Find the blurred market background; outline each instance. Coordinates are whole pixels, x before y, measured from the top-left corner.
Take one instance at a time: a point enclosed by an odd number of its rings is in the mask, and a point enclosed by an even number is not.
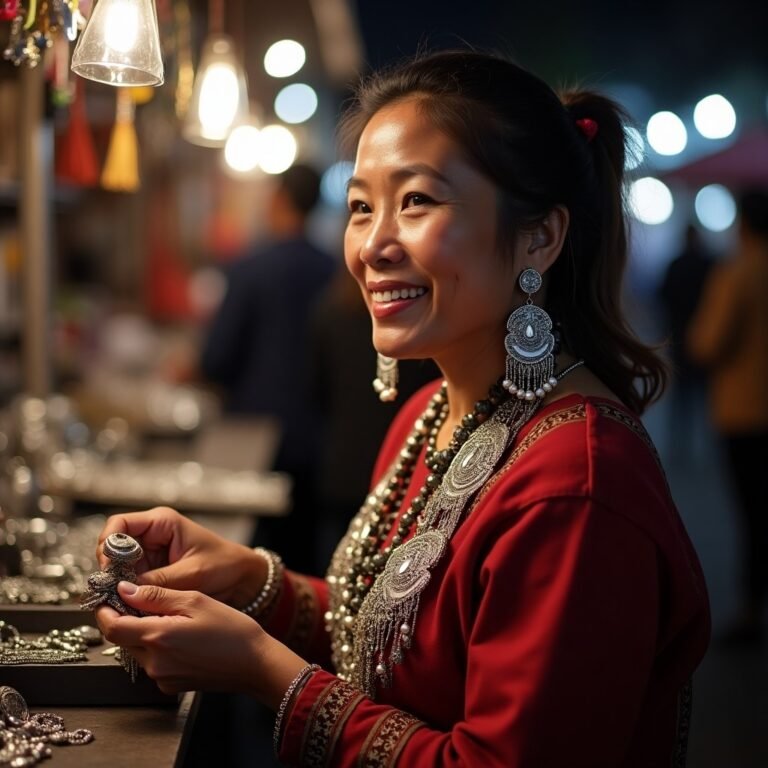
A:
[[[163,501],[193,514],[212,515],[227,534],[245,539],[257,516],[284,512],[291,479],[269,471],[277,437],[268,419],[240,427],[223,418],[219,393],[199,380],[195,364],[206,328],[223,291],[222,270],[265,232],[266,201],[278,175],[298,161],[322,171],[322,201],[311,217],[310,236],[339,259],[345,215],[344,186],[352,165],[335,150],[334,127],[351,85],[361,74],[416,51],[468,45],[505,52],[555,86],[590,85],[617,98],[630,114],[627,198],[632,220],[632,248],[626,298],[636,329],[647,341],[662,342],[667,334],[659,291],[669,262],[682,251],[689,225],[713,259],[727,258],[735,238],[736,198],[745,187],[768,186],[768,5],[745,0],[607,3],[420,2],[404,5],[378,0],[159,0],[133,3],[158,19],[148,30],[146,78],[165,79],[158,87],[113,88],[115,72],[73,74],[69,65],[85,19],[96,10],[118,13],[117,48],[134,45],[122,0],[29,2],[0,2],[0,308],[0,572],[6,584],[0,600],[14,600],[11,578],[47,584],[40,601],[75,592],[88,563],[64,544],[109,510]],[[659,447],[679,507],[703,562],[711,595],[715,641],[696,678],[689,761],[691,768],[756,768],[768,765],[764,720],[768,707],[768,660],[764,645],[736,651],[720,647],[716,637],[734,613],[739,551],[732,496],[703,399],[696,399],[682,427],[669,397],[648,412],[645,421]]]

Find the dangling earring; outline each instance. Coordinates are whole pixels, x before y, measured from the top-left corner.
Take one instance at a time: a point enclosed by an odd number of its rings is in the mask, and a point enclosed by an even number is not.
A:
[[[373,382],[374,391],[379,395],[379,399],[383,402],[388,402],[392,401],[397,397],[398,371],[398,359],[387,357],[377,352],[377,376]]]
[[[542,284],[542,275],[532,268],[526,268],[519,277],[519,285],[528,296],[526,303],[511,313],[506,326],[509,333],[505,338],[506,360],[506,376],[502,386],[512,395],[516,395],[518,399],[530,401],[544,398],[557,384],[557,379],[553,376],[555,338],[551,332],[553,325],[550,316],[541,308],[533,304],[532,295],[540,289]]]

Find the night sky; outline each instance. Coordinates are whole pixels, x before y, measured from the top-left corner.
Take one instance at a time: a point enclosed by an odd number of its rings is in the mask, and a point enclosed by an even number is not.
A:
[[[654,95],[654,108],[703,95],[714,90],[739,91],[744,100],[754,101],[761,93],[759,110],[765,118],[765,95],[768,90],[768,3],[733,0],[727,3],[710,0],[660,1],[591,2],[487,0],[400,2],[389,0],[357,0],[356,5],[368,64],[375,67],[419,50],[470,45],[504,52],[554,85],[580,83],[597,87],[619,83],[635,83]]]

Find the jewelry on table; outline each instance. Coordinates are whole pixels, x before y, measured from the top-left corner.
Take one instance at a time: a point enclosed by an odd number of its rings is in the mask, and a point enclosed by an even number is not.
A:
[[[94,740],[93,734],[90,730],[82,728],[71,731],[65,730],[63,718],[52,713],[40,713],[30,714],[27,704],[19,692],[9,686],[0,686],[0,768],[26,768],[34,765],[53,754],[49,745],[84,745]]]
[[[23,638],[16,627],[0,620],[0,665],[41,664],[55,664],[87,661],[86,646],[101,644],[102,640],[101,633],[95,627],[83,626],[68,630],[52,630],[46,634],[34,639]]]
[[[139,617],[140,613],[124,603],[117,592],[117,586],[120,581],[136,582],[137,576],[133,566],[143,556],[143,550],[139,543],[129,535],[122,533],[112,533],[106,539],[103,546],[103,552],[110,562],[105,570],[92,573],[87,580],[87,589],[79,606],[84,610],[92,610],[101,605],[108,605],[120,613]],[[137,660],[123,648],[115,655],[131,678],[131,682],[135,682],[139,669]]]
[[[473,413],[462,418],[446,451],[435,451],[436,437],[448,413],[445,383],[431,400],[422,417],[418,419],[401,452],[374,491],[369,496],[336,550],[329,572],[330,611],[325,616],[331,634],[333,660],[339,676],[374,697],[378,685],[391,685],[393,665],[401,662],[412,641],[421,594],[431,579],[431,572],[446,550],[447,544],[476,493],[492,475],[518,433],[541,405],[541,397],[508,397],[500,383],[492,387],[486,400],[476,403]],[[394,525],[416,463],[426,440],[426,461],[431,473],[402,516],[390,544],[382,548]],[[584,362],[580,360],[557,374],[558,381]],[[406,541],[415,526],[415,535]]]

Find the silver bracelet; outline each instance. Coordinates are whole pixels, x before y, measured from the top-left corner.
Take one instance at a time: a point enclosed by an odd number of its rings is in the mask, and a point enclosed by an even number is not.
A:
[[[280,703],[276,717],[273,734],[273,742],[274,752],[276,756],[278,755],[282,731],[283,719],[290,703],[294,697],[304,686],[308,681],[312,674],[322,668],[317,664],[308,664],[302,669],[292,681],[288,687]]]
[[[253,551],[267,561],[267,576],[265,582],[256,598],[241,611],[254,618],[260,614],[274,601],[281,589],[284,576],[284,566],[279,554],[258,546]]]

